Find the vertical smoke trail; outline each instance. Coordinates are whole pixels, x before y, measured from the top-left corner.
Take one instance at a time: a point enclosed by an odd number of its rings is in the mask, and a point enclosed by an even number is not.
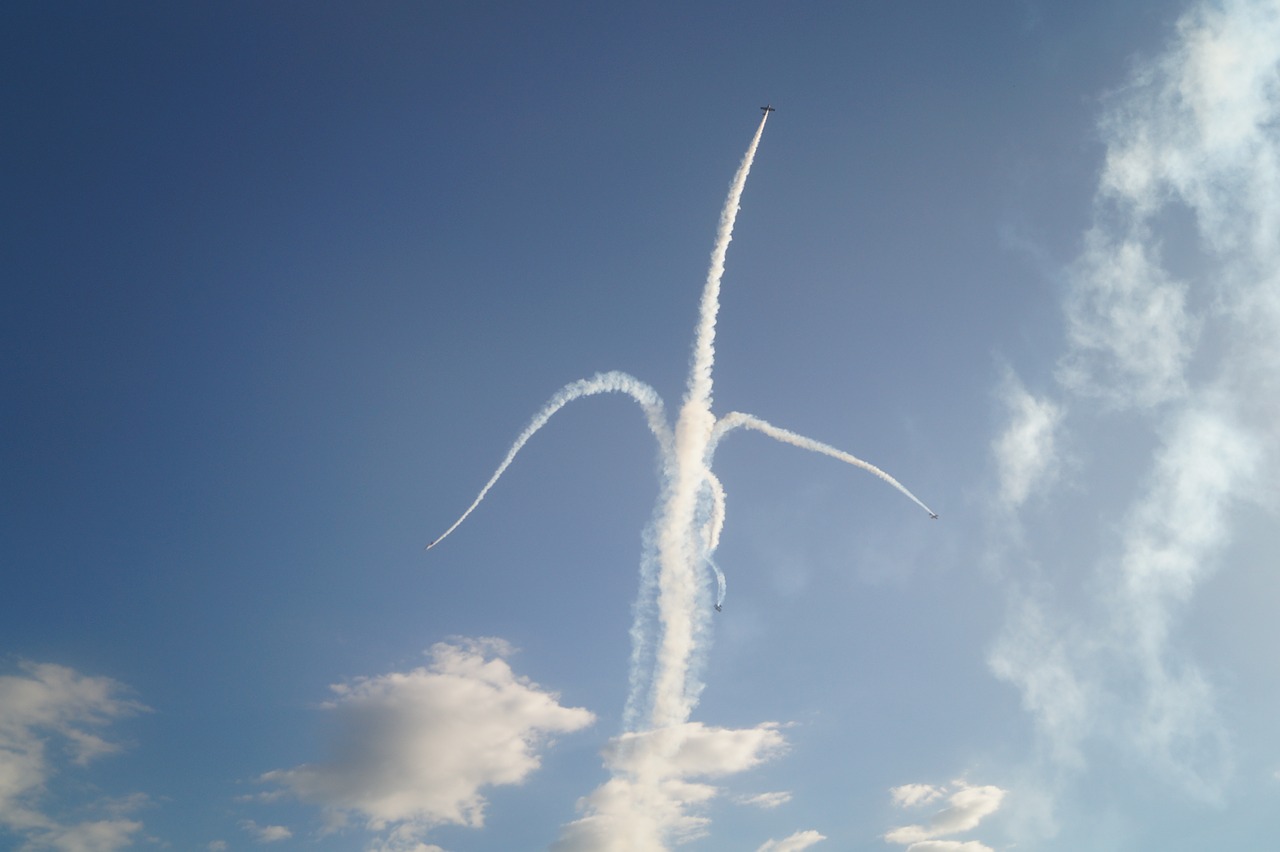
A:
[[[711,402],[715,327],[719,305],[720,283],[723,275],[727,250],[740,205],[741,196],[768,116],[766,111],[731,184],[730,192],[721,213],[716,243],[714,247],[700,306],[700,317],[696,332],[691,369],[685,402],[698,402],[709,413]]]
[[[700,307],[687,390],[675,430],[673,482],[658,523],[658,611],[660,635],[652,693],[651,726],[662,729],[688,721],[700,685],[688,683],[697,619],[707,617],[696,605],[698,587],[695,570],[702,556],[693,528],[698,496],[708,479],[707,454],[716,417],[711,412],[715,327],[726,254],[743,192],[767,118],[766,111],[736,174],[723,208]]]
[[[650,429],[658,440],[665,467],[670,464],[672,440],[662,400],[650,386],[623,372],[613,371],[571,383],[556,393],[531,420],[529,424],[518,437],[502,462],[472,503],[452,525],[425,547],[430,549],[448,537],[476,508],[512,462],[517,454],[534,434],[558,411],[568,403],[585,396],[614,392],[625,393],[637,401],[644,410]]]

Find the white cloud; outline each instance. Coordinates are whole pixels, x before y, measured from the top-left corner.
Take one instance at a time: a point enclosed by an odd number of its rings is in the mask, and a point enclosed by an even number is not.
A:
[[[912,844],[907,848],[905,852],[993,852],[991,847],[976,841],[930,840]]]
[[[985,818],[998,810],[1005,794],[1004,790],[995,786],[972,786],[962,781],[954,781],[949,787],[953,792],[947,797],[948,807],[937,812],[926,825],[909,825],[893,829],[885,835],[885,841],[905,845],[917,850],[923,842],[950,835],[972,830]],[[904,788],[894,788],[895,802],[898,798],[896,792]],[[910,787],[925,787],[928,785],[906,785]]]
[[[272,843],[293,838],[292,831],[286,827],[278,825],[259,825],[251,820],[241,822],[241,827],[253,836],[257,843]]]
[[[586,709],[560,707],[557,696],[514,674],[505,659],[511,648],[496,639],[435,644],[428,667],[362,679],[332,687],[337,697],[323,705],[336,717],[338,733],[330,761],[266,773],[261,780],[281,785],[302,800],[323,806],[336,821],[357,814],[371,831],[405,828],[420,832],[438,824],[482,825],[485,800],[481,792],[485,786],[522,783],[540,764],[537,751],[549,735],[579,730],[595,720]]]
[[[944,789],[929,784],[907,784],[891,788],[890,793],[895,805],[902,807],[910,807],[931,802],[944,795]]]
[[[559,852],[635,852],[666,849],[668,842],[683,842],[705,835],[707,820],[696,811],[720,793],[718,787],[690,779],[720,777],[747,770],[783,752],[787,746],[776,722],[745,729],[710,728],[692,721],[664,729],[625,734],[613,740],[605,750],[605,764],[614,777],[577,803],[586,816],[565,826],[553,849]]]
[[[760,846],[755,852],[800,852],[827,838],[815,830],[807,830],[795,833],[781,840],[771,840]]]
[[[737,801],[742,804],[768,810],[776,808],[791,801],[793,795],[787,791],[776,791],[738,797]]]
[[[1010,421],[1004,432],[994,441],[992,448],[997,467],[999,501],[1007,510],[1015,510],[1023,504],[1031,493],[1051,480],[1058,465],[1056,434],[1062,415],[1061,408],[1049,400],[1034,397],[1010,374],[1002,396],[1010,414]]]
[[[220,840],[210,841],[207,847],[208,852],[225,852],[228,847],[227,841]]]
[[[68,824],[47,813],[50,783],[58,772],[56,754],[50,755],[50,746],[57,741],[75,766],[83,767],[96,758],[118,751],[120,747],[103,736],[102,730],[114,720],[147,710],[141,703],[120,696],[126,689],[109,678],[87,677],[63,666],[25,662],[20,664],[23,674],[0,676],[0,826],[26,839],[26,848],[63,850],[69,852],[107,852],[129,846],[143,823],[121,817],[125,812],[145,802],[145,797],[134,796],[98,803],[116,818]]]

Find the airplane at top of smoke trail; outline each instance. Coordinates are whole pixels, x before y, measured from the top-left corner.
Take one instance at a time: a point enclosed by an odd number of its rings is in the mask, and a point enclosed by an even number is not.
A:
[[[672,794],[666,780],[679,778],[677,753],[702,687],[697,675],[704,654],[702,638],[709,633],[709,612],[722,606],[726,582],[713,559],[725,520],[725,490],[711,467],[718,444],[727,434],[741,428],[758,431],[781,442],[829,456],[868,471],[897,489],[931,516],[937,516],[897,480],[879,468],[845,452],[741,412],[730,412],[718,418],[711,412],[715,332],[724,262],[745,183],[772,106],[766,106],[750,145],[734,177],[722,211],[701,301],[685,395],[674,424],[669,423],[662,399],[652,387],[624,372],[608,372],[565,385],[536,413],[470,506],[428,548],[440,544],[474,511],[528,441],[560,408],[581,397],[609,393],[626,393],[639,404],[658,445],[662,485],[641,560],[640,589],[634,613],[629,694],[623,717],[624,728],[633,734],[662,731],[663,736],[627,740],[635,761],[614,765],[613,775],[630,793],[621,799],[646,828],[648,841],[638,842],[622,827],[635,821],[610,822],[617,814],[596,813],[574,823],[575,831],[599,831],[610,837],[629,838],[630,848],[661,848],[678,805],[664,809],[659,804]],[[713,581],[718,589],[712,602],[708,589]],[[645,766],[642,773],[626,766]]]

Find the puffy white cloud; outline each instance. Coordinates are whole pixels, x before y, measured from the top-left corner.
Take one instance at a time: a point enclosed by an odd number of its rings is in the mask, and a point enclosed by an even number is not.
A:
[[[1007,509],[1015,510],[1024,503],[1033,490],[1045,484],[1056,471],[1058,460],[1056,435],[1062,414],[1060,407],[1051,401],[1033,396],[1014,378],[1009,376],[1002,396],[1011,416],[1004,432],[995,439],[992,449],[997,466],[999,502]]]
[[[692,779],[721,777],[752,768],[784,751],[786,744],[777,723],[767,723],[748,729],[711,728],[694,721],[664,729],[625,734],[613,740],[605,750],[605,762],[614,777],[577,803],[586,816],[565,826],[553,849],[559,852],[634,852],[666,849],[669,842],[683,842],[705,835],[707,820],[696,811],[720,793],[718,787]]]
[[[891,830],[885,836],[885,840],[918,849],[921,843],[949,835],[972,830],[985,818],[998,810],[1005,794],[1004,790],[992,785],[972,786],[962,781],[955,781],[949,787],[952,791],[947,798],[948,806],[937,812],[926,825],[909,825]],[[907,785],[908,788],[920,788],[933,789],[924,785]],[[900,801],[896,791],[904,789],[900,787],[893,790],[895,801]],[[914,803],[922,801],[918,797]]]
[[[69,824],[47,813],[50,783],[59,771],[49,746],[57,740],[75,766],[84,766],[96,758],[118,751],[120,746],[106,739],[102,731],[113,721],[148,709],[135,700],[123,697],[124,687],[110,678],[87,677],[57,664],[20,663],[22,674],[0,676],[0,826],[26,839],[26,848],[63,850],[70,852],[108,852],[128,846],[143,824],[122,815],[145,802],[143,795],[104,801],[100,805],[114,817]]]
[[[477,827],[483,824],[484,786],[522,783],[540,764],[538,751],[549,735],[576,731],[595,721],[589,710],[560,706],[558,696],[515,674],[504,658],[512,650],[498,639],[438,643],[430,649],[431,664],[408,672],[385,674],[331,687],[336,696],[323,706],[335,715],[338,732],[330,760],[266,773],[262,780],[280,785],[302,800],[323,806],[339,822],[349,815],[359,816],[372,831],[404,828],[421,833],[432,826],[449,823]]]
[[[225,840],[216,840],[210,842],[207,846],[208,852],[224,852],[229,847]]]
[[[769,840],[758,848],[755,852],[800,852],[827,838],[815,830],[805,830],[793,834],[781,840]]]

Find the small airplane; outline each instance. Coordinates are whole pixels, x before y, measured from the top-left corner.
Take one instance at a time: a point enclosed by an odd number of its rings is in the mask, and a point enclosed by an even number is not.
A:
[[[775,110],[771,105],[761,106],[762,113],[768,115],[766,114]]]
[[[717,612],[721,612],[722,610],[722,605],[717,603],[713,606]]]
[[[939,518],[938,514],[930,512],[930,518],[936,520]]]

